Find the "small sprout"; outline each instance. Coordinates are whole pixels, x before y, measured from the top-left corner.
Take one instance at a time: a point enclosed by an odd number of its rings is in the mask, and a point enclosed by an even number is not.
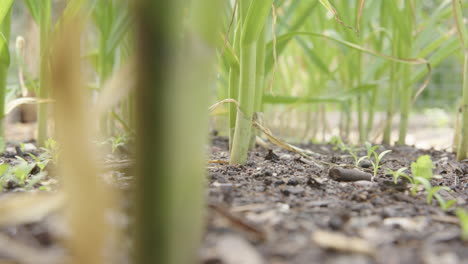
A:
[[[346,147],[344,143],[340,137],[338,136],[334,136],[330,139],[329,144],[334,145],[333,150],[338,150],[343,151],[347,150],[344,148]]]
[[[35,163],[39,168],[41,173],[43,171],[49,162],[51,160],[46,157],[41,155],[39,158],[34,155],[35,154],[27,153],[27,154],[33,158],[36,163]]]
[[[411,168],[413,176],[423,177],[424,178],[428,180],[431,180],[433,176],[433,171],[434,166],[432,162],[431,157],[428,155],[423,155],[418,158],[416,162],[412,162],[411,164]]]
[[[45,142],[45,147],[41,149],[44,151],[38,158],[39,160],[46,161],[47,159],[47,164],[50,160],[51,161],[56,164],[58,160],[59,154],[59,147],[57,143],[54,139],[50,138]]]
[[[32,189],[33,189],[35,185],[45,178],[48,175],[46,171],[42,171],[32,176],[31,177],[28,182],[29,183],[25,186],[27,190]]]
[[[114,152],[119,148],[117,147],[124,146],[128,141],[128,139],[126,135],[122,134],[119,135],[111,138],[112,148],[112,153],[116,153]]]
[[[427,193],[427,204],[431,204],[432,202],[433,197],[435,196],[439,190],[443,190],[450,191],[450,188],[445,186],[437,186],[433,187],[431,185],[429,189],[426,189]],[[441,198],[441,196],[440,195],[436,195],[438,196]]]
[[[456,200],[452,200],[446,201],[439,193],[438,195],[438,191],[443,190],[450,191],[450,188],[445,186],[437,186],[433,187],[430,182],[430,180],[424,177],[416,176],[417,177],[413,177],[415,185],[413,187],[412,191],[413,197],[416,193],[417,189],[417,185],[423,185],[427,193],[426,201],[429,206],[432,202],[433,198],[435,197],[439,204],[439,205],[443,211],[446,211],[452,207],[456,204]],[[428,176],[427,172],[425,172],[427,177]],[[432,170],[431,173],[432,175]]]
[[[25,152],[25,144],[23,143],[18,144],[20,145],[20,148],[21,152]]]
[[[412,184],[414,183],[413,179],[403,172],[407,170],[407,168],[406,167],[402,167],[396,171],[390,170],[392,169],[387,169],[387,172],[391,174],[392,174],[394,181],[395,184],[397,184],[399,178],[402,177],[406,178]]]
[[[24,185],[25,181],[34,167],[35,167],[35,163],[29,163],[24,159],[18,156],[16,156],[17,160],[21,161],[20,162],[19,164],[15,166],[10,168],[11,173],[15,176],[18,181],[20,185]]]
[[[442,198],[443,197],[438,194],[434,194],[436,195],[434,196],[439,203],[440,206],[443,211],[446,211],[452,207],[456,205],[456,200],[454,199],[446,201],[446,200]]]
[[[462,240],[467,241],[468,241],[468,212],[463,209],[459,208],[456,210],[456,214],[459,220],[461,229],[461,236]]]
[[[0,177],[3,177],[8,171],[10,167],[10,165],[6,164],[0,164]]]
[[[363,161],[360,159],[366,158],[371,162],[373,169],[373,178],[375,178],[380,167],[380,163],[384,156],[389,153],[391,152],[391,150],[387,150],[382,152],[379,154],[377,154],[376,149],[380,146],[378,145],[372,146],[370,143],[366,142],[365,147],[366,145],[367,152],[367,156],[361,157],[358,162]],[[371,159],[374,158],[374,161]]]

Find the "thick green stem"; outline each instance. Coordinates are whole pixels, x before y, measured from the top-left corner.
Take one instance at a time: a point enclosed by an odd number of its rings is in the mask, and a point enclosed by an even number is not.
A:
[[[368,116],[368,119],[366,127],[366,134],[369,135],[372,131],[374,124],[375,108],[377,103],[378,93],[378,89],[374,89],[371,91],[370,100]]]
[[[49,82],[50,76],[48,47],[49,43],[49,35],[51,19],[51,2],[48,0],[44,0],[44,5],[41,9],[40,24],[40,79],[38,97],[42,99],[47,99],[49,96]],[[48,104],[38,104],[37,121],[38,136],[37,140],[37,144],[43,147],[48,137]]]
[[[400,69],[400,65],[394,62],[390,62],[390,77],[387,98],[386,118],[384,131],[382,143],[387,144],[391,144],[391,137],[393,125],[393,119],[395,111],[395,103],[396,93],[399,89],[399,83],[396,77],[399,69]],[[398,49],[399,35],[398,31],[395,27],[392,34],[393,35],[392,46],[392,56],[398,56]]]
[[[407,85],[410,81],[412,66],[407,64],[401,66],[402,73],[402,78],[399,80],[401,84],[400,103],[400,120],[399,135],[398,144],[402,145],[406,144],[406,137],[408,126],[409,120],[409,116],[411,108],[413,91],[412,90],[412,86]],[[400,36],[398,45],[399,47],[399,56],[405,58],[411,57],[412,52],[413,40],[413,19],[412,8],[410,1],[405,1],[405,5],[403,11],[403,22],[400,26],[399,30],[400,32]]]
[[[239,101],[241,113],[237,113],[236,124],[231,152],[230,164],[244,164],[246,161],[249,147],[251,130],[252,128],[252,117],[254,109],[255,100],[256,66],[256,55],[257,47],[256,42],[252,42],[241,46],[240,61],[240,82]]]
[[[231,67],[229,74],[229,84],[228,93],[229,98],[234,99],[238,101],[239,99],[239,81],[240,75],[239,68]],[[237,113],[237,105],[231,103],[229,106],[229,145],[231,150],[233,140],[236,123]],[[242,26],[241,28],[242,23],[239,21],[235,31],[233,48],[238,55],[240,52],[240,42],[241,32]]]
[[[136,18],[138,33],[137,57],[138,77],[136,90],[137,124],[136,194],[135,245],[135,256],[134,263],[163,263],[167,264],[196,263],[203,230],[204,195],[206,158],[205,152],[208,136],[208,117],[207,112],[210,86],[215,79],[213,64],[215,52],[214,43],[220,22],[217,18],[222,2],[217,0],[195,0],[189,9],[191,14],[189,21],[183,20],[187,2],[182,0],[173,1],[138,0]],[[187,22],[186,32],[182,43],[179,32],[183,32],[182,21]],[[181,155],[188,155],[188,159],[180,160]]]
[[[266,49],[265,51],[266,43],[266,31],[267,30],[263,29],[257,42],[257,50],[256,73],[256,88],[255,99],[254,112],[261,112],[262,108],[263,92],[265,76],[265,61]]]
[[[408,127],[409,119],[409,115],[411,107],[412,90],[411,87],[401,86],[400,101],[400,119],[399,134],[398,145],[402,145],[406,144],[406,136]],[[411,75],[409,75],[411,67],[407,65],[403,65],[401,68],[405,73],[402,79],[402,85],[404,85],[409,78],[406,78]]]
[[[382,142],[385,144],[391,144],[391,135],[393,122],[393,118],[395,105],[395,91],[399,89],[398,88],[397,83],[395,79],[395,73],[397,65],[396,64],[392,62],[390,66],[390,78],[389,82],[390,84],[388,88],[386,116],[383,138]]]
[[[464,55],[463,83],[463,91],[462,114],[462,119],[460,133],[460,139],[458,145],[457,159],[462,160],[468,158],[468,50],[465,50]]]
[[[358,121],[359,139],[359,143],[364,143],[366,139],[365,133],[364,120],[363,121],[364,115],[363,110],[362,95],[358,95],[357,98],[357,103],[358,117]]]
[[[5,111],[4,113],[5,105],[5,100],[9,63],[9,61],[4,63],[0,63],[0,153],[4,153],[6,145],[5,134]],[[2,34],[5,39],[5,44],[4,48],[0,49],[0,52],[8,54],[9,53],[8,46],[10,36],[11,16],[11,5],[10,9],[4,20],[0,23],[0,30]],[[2,57],[7,57],[1,54]]]
[[[266,37],[266,33],[265,29],[263,29],[257,42],[257,49],[256,72],[256,81],[254,109],[254,113],[258,113],[262,112],[263,105],[262,105],[265,74],[265,55]],[[251,147],[254,147],[255,145],[257,133],[255,128],[253,128],[251,138]]]

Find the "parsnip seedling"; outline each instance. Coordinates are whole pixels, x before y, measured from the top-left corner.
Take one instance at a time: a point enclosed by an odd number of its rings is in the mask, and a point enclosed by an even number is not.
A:
[[[382,152],[379,154],[377,154],[376,149],[380,146],[378,145],[372,146],[369,142],[365,144],[367,151],[367,156],[362,157],[358,160],[357,164],[359,164],[362,160],[367,159],[371,162],[373,169],[373,175],[372,180],[376,177],[378,170],[380,167],[380,163],[384,156],[392,151],[393,150],[386,150]],[[374,160],[371,159],[374,158]]]
[[[461,236],[462,240],[468,241],[468,213],[466,210],[459,208],[456,210],[456,214],[460,222],[461,232]]]

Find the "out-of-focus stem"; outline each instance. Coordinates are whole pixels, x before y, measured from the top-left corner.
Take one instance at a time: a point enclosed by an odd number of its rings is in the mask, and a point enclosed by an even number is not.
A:
[[[47,99],[49,95],[49,85],[50,73],[48,57],[49,49],[49,35],[51,20],[51,0],[43,0],[43,5],[41,9],[40,24],[40,75],[38,97],[42,99]],[[38,136],[37,140],[37,144],[43,147],[48,137],[48,104],[38,104],[37,121]]]
[[[1,63],[0,66],[0,153],[4,153],[6,145],[5,132],[5,111],[4,113],[5,105],[5,101],[8,71],[9,66],[9,62],[7,63]],[[1,52],[8,53],[8,45],[10,37],[11,15],[11,6],[10,9],[2,24],[0,26],[0,30],[2,33],[6,43],[6,49]]]
[[[179,0],[156,1],[152,0],[138,0],[136,8],[137,40],[137,61],[136,116],[137,147],[136,152],[136,186],[135,199],[136,203],[135,236],[135,263],[187,264],[198,263],[197,255],[203,229],[205,162],[206,164],[205,149],[208,137],[208,117],[207,113],[210,83],[215,80],[214,60],[215,56],[215,39],[220,23],[217,19],[222,2],[217,0],[195,0],[187,9],[187,1]],[[183,21],[186,9],[190,15],[187,21]],[[185,29],[182,42],[180,34]]]
[[[460,139],[458,145],[457,159],[462,160],[468,158],[468,50],[465,50],[464,55],[463,81],[463,87],[462,118],[460,134]]]
[[[231,67],[229,74],[229,81],[228,94],[229,98],[233,99],[238,100],[239,94],[239,81],[240,75],[239,68],[235,67]],[[237,113],[237,105],[231,103],[229,106],[229,142],[230,150],[232,145],[236,123]],[[242,24],[239,18],[234,35],[234,42],[233,47],[237,55],[240,53],[240,41]],[[238,17],[240,18],[240,14]]]
[[[54,46],[51,54],[51,58],[46,60],[51,62],[52,77],[50,82],[56,102],[56,111],[54,111],[56,119],[57,137],[61,144],[60,165],[60,170],[67,199],[67,205],[64,209],[71,235],[67,240],[71,258],[71,263],[76,264],[86,263],[91,264],[98,264],[110,262],[105,258],[106,236],[111,234],[105,215],[108,209],[110,196],[107,188],[98,177],[97,169],[94,156],[96,152],[93,148],[91,135],[93,131],[86,109],[87,93],[82,84],[81,73],[80,39],[82,34],[83,26],[77,18],[68,18],[61,26],[57,32],[58,36],[52,43]]]

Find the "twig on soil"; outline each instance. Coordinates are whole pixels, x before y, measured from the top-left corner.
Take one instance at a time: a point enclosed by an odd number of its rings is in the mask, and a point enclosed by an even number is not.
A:
[[[120,160],[118,161],[107,161],[103,163],[97,165],[102,169],[105,170],[123,170],[129,168],[134,165],[134,161],[132,160]]]
[[[236,264],[240,263],[247,264],[262,264],[266,263],[262,256],[256,249],[253,245],[238,235],[227,234],[221,237],[218,242],[216,246],[216,250],[218,251],[219,257],[222,261],[222,263],[231,264]]]
[[[372,175],[355,169],[347,169],[340,167],[337,166],[332,168],[329,171],[329,177],[334,180],[337,181],[342,181],[346,182],[359,181],[363,180],[366,181],[371,181]]]
[[[312,239],[315,243],[324,248],[331,249],[343,252],[357,253],[367,255],[373,257],[376,255],[376,250],[374,246],[365,240],[355,237],[349,237],[340,233],[323,231],[317,231],[312,234]]]
[[[444,223],[455,224],[453,225],[458,225],[460,224],[460,220],[457,217],[444,215],[432,215],[430,216],[432,220]]]
[[[313,162],[314,166],[321,168],[323,168],[323,166],[318,164],[320,163],[326,165],[333,165],[330,163],[326,162],[313,158],[312,156],[316,157],[320,157],[320,154],[319,154],[306,150],[300,148],[287,143],[281,140],[274,136],[270,130],[264,126],[263,125],[261,121],[261,117],[257,114],[255,114],[253,122],[253,126],[258,129],[267,136],[268,140],[279,147],[289,151],[297,153]]]
[[[34,222],[40,221],[47,216],[54,212],[56,212],[62,208],[65,202],[65,198],[63,193],[38,193],[25,192],[21,193],[17,193],[5,195],[0,201],[0,227],[24,224]]]
[[[221,164],[229,164],[229,161],[221,160],[208,160],[208,163]]]
[[[213,203],[209,203],[208,206],[213,210],[226,219],[235,227],[251,235],[254,240],[259,241],[265,241],[267,236],[265,231],[241,218],[239,216],[235,215],[232,213],[227,209],[219,205]]]
[[[0,233],[0,254],[7,257],[24,264],[51,264],[66,263],[65,258],[64,252],[57,249],[53,250],[48,250],[36,248],[20,243]]]

